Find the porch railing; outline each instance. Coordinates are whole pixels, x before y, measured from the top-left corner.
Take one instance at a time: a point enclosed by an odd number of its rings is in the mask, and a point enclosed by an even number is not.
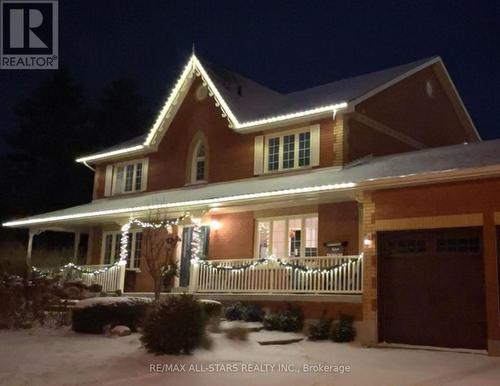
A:
[[[123,292],[124,288],[125,275],[126,267],[123,265],[83,265],[81,266],[67,265],[63,267],[51,268],[42,268],[38,269],[41,273],[52,276],[60,275],[64,281],[73,280],[80,280],[83,284],[88,285],[97,284],[102,286],[102,291],[107,292],[113,292],[119,290]]]
[[[87,285],[97,284],[102,286],[102,291],[107,292],[111,292],[119,290],[123,292],[124,288],[125,274],[126,269],[125,265],[115,265],[111,266],[101,265],[102,266],[94,265],[87,266],[80,266],[87,270],[97,270],[102,268],[109,267],[107,271],[99,273],[82,273],[81,278],[83,283]]]
[[[362,270],[363,260],[361,256],[328,257],[313,257],[280,259],[281,263],[274,261],[269,261],[264,264],[249,267],[256,259],[237,259],[209,260],[209,264],[192,263],[190,273],[190,292],[215,293],[319,293],[342,294],[362,294]]]

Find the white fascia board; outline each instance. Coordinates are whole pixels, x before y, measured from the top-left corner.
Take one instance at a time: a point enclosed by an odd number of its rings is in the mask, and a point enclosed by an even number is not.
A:
[[[345,183],[333,184],[326,185],[280,190],[266,192],[252,193],[238,195],[187,201],[131,207],[87,212],[82,213],[43,217],[34,219],[18,220],[3,223],[2,226],[7,227],[25,226],[34,225],[45,223],[50,223],[67,220],[75,220],[96,217],[133,213],[153,210],[205,205],[217,204],[275,197],[290,195],[330,191],[346,190],[354,188],[357,184],[350,182]]]
[[[145,149],[145,145],[141,144],[142,145],[138,145],[126,148],[116,150],[107,152],[94,154],[92,155],[86,156],[76,159],[76,162],[83,163],[90,161],[100,160],[126,154],[133,152],[137,152]]]

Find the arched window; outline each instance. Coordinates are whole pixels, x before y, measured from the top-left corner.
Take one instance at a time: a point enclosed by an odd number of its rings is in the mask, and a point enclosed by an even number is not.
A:
[[[193,159],[191,164],[192,168],[191,173],[191,182],[194,183],[199,182],[206,181],[206,151],[204,143],[200,140],[196,145],[193,152]]]

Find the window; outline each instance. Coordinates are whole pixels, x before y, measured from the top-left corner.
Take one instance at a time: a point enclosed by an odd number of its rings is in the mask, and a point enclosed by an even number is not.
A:
[[[263,219],[257,220],[256,229],[256,258],[264,258],[273,255],[276,257],[304,257],[317,256],[318,230],[318,220],[317,215],[303,215],[301,216],[296,216],[272,219]]]
[[[193,157],[191,165],[192,170],[191,171],[191,183],[204,182],[207,180],[206,175],[207,170],[206,165],[206,149],[204,143],[200,140],[194,148]]]
[[[145,190],[145,177],[146,160],[139,160],[139,161],[117,164],[113,166],[113,194],[119,194],[136,192]]]
[[[122,232],[105,232],[103,239],[103,245],[102,260],[103,264],[112,264],[119,260],[120,256]],[[127,249],[128,253],[127,260],[127,268],[134,269],[138,269],[140,265],[142,246],[142,232],[139,230],[133,230],[129,233]]]
[[[475,253],[480,252],[480,245],[479,238],[467,238],[443,238],[437,239],[437,252],[448,252],[453,253],[458,252],[469,253]]]
[[[283,135],[271,136],[273,137],[267,136],[266,147],[266,172],[279,171],[301,168],[311,166],[311,132],[309,128],[307,131],[297,131],[293,133],[288,133]]]

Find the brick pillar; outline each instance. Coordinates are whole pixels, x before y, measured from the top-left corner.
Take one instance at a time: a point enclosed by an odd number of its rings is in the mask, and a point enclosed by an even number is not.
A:
[[[362,327],[359,336],[361,343],[368,345],[373,345],[378,343],[377,319],[377,280],[375,222],[374,216],[375,210],[375,205],[372,200],[371,192],[364,192],[358,201],[360,202],[360,227],[361,231],[360,235],[364,257],[363,268],[363,316]],[[365,238],[368,242],[364,242]]]
[[[484,260],[485,282],[486,309],[487,323],[487,328],[488,350],[489,355],[500,356],[500,330],[499,307],[499,292],[497,252],[496,227],[493,212],[484,212],[483,239],[483,256]]]
[[[343,166],[344,162],[344,144],[345,140],[344,135],[344,119],[342,113],[337,113],[334,121],[333,132],[333,151],[334,155],[333,166]]]

